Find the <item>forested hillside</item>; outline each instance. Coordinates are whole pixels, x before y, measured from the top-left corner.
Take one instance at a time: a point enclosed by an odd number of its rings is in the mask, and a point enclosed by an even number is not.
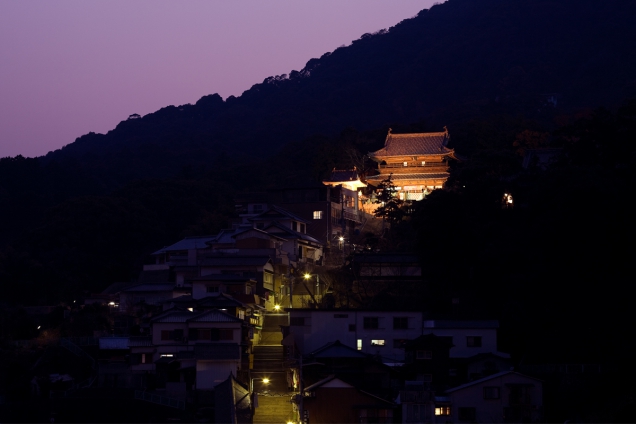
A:
[[[364,153],[380,148],[389,126],[396,132],[439,131],[445,125],[450,129],[452,146],[465,160],[452,175],[465,188],[482,187],[475,199],[498,203],[501,181],[518,181],[523,147],[564,147],[565,140],[557,134],[577,125],[591,125],[592,111],[603,105],[611,121],[618,119],[617,107],[636,93],[636,28],[632,24],[636,15],[635,1],[606,2],[563,0],[450,0],[384,31],[367,35],[307,63],[301,70],[267,78],[239,96],[224,100],[215,94],[203,96],[195,105],[169,106],[143,117],[133,115],[106,134],[87,134],[61,149],[40,158],[0,158],[0,280],[10,287],[10,299],[32,299],[32,287],[41,287],[38,301],[55,301],[79,290],[96,290],[113,281],[134,279],[144,255],[185,235],[211,233],[226,225],[233,211],[233,197],[241,192],[258,190],[303,179],[317,181],[334,167],[358,166]],[[605,155],[632,158],[628,143],[609,134],[601,134]],[[624,176],[602,174],[603,187],[618,187],[614,179]],[[594,155],[596,144],[590,143],[576,153]],[[567,195],[569,182],[560,180],[559,192]],[[594,192],[589,198],[601,198],[605,194]],[[623,109],[622,120],[633,119]],[[532,201],[546,201],[540,196]]]

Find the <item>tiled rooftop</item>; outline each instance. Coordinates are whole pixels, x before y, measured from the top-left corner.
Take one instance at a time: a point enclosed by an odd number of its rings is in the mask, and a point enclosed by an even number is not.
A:
[[[454,151],[446,147],[449,140],[449,136],[448,132],[437,132],[433,133],[388,134],[383,148],[371,153],[370,156],[376,158],[389,156],[420,155],[443,155],[452,153]]]

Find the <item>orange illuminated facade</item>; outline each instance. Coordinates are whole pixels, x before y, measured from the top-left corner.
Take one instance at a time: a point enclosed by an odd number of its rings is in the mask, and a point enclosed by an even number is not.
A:
[[[454,158],[454,150],[446,147],[450,139],[448,131],[431,133],[392,134],[390,128],[383,148],[368,154],[370,158],[378,163],[378,175],[370,176],[366,178],[367,183],[376,186],[391,176],[391,180],[396,187],[400,198],[404,200],[421,200],[434,189],[442,188],[449,175],[448,168],[448,160]]]

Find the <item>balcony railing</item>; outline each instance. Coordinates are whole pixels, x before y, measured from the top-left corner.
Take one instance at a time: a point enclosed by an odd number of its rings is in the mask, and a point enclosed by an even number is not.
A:
[[[380,169],[397,168],[414,168],[412,167],[423,168],[448,167],[448,165],[444,162],[426,162],[424,165],[419,162],[407,162],[407,167],[402,163],[391,163],[378,165]]]

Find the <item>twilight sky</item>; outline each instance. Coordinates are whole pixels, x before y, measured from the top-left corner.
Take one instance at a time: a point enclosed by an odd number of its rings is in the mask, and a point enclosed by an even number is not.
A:
[[[203,95],[218,93],[224,98],[241,93],[267,77],[302,69],[308,60],[350,43],[364,34],[392,26],[440,0],[242,0],[191,0],[184,2],[157,0],[28,0],[0,0],[0,157],[21,155],[30,157],[39,156],[73,142],[75,138],[91,131],[105,134],[132,113],[144,115],[165,106],[194,103]]]

